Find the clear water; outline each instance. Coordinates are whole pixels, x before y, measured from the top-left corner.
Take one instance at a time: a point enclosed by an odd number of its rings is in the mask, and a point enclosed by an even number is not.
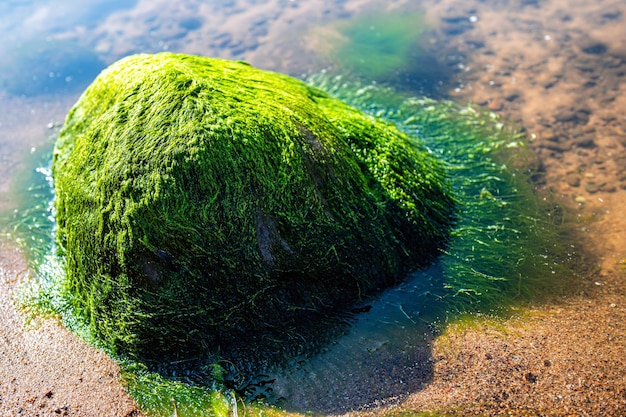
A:
[[[363,76],[367,82],[385,83],[410,96],[420,95],[441,98],[453,82],[452,70],[463,59],[458,56],[441,56],[434,42],[410,43],[429,31],[427,23],[415,28],[414,22],[423,22],[425,18],[418,5],[413,4],[400,13],[390,12],[387,20],[374,19],[385,3],[365,1],[364,14],[355,13],[356,5],[345,1],[321,1],[306,5],[296,1],[220,1],[207,5],[191,0],[172,2],[77,0],[61,2],[8,0],[0,4],[0,88],[0,227],[6,240],[22,239],[26,253],[37,259],[37,250],[51,233],[47,171],[51,147],[65,115],[80,93],[106,65],[130,53],[168,50],[246,60],[263,68],[302,76],[319,72],[323,68],[343,74],[350,80]],[[271,387],[251,387],[247,395],[262,395],[286,409],[331,412],[368,407],[401,397],[424,386],[433,373],[429,345],[442,318],[440,298],[450,294],[469,300],[464,306],[471,306],[480,295],[472,288],[454,287],[455,283],[446,283],[445,265],[439,263],[363,305],[363,312],[351,318],[345,336],[332,342],[319,354],[293,358],[286,368],[270,370],[268,379],[275,380]],[[315,45],[335,42],[337,34],[354,37],[355,45],[367,45],[362,55],[348,56],[340,50],[328,51],[323,47],[313,56],[299,44]],[[369,109],[394,121],[405,121],[384,106],[384,96],[382,92],[377,98],[382,107]],[[447,22],[449,34],[464,30],[467,21],[461,19]],[[377,60],[391,60],[395,55],[403,55],[393,66],[377,66]],[[544,271],[557,273],[560,262],[549,260]],[[568,260],[575,257],[575,248],[559,252]],[[549,257],[546,248],[538,248],[534,256]],[[333,34],[315,29],[333,27]],[[451,284],[452,292],[442,290],[444,284]],[[496,225],[492,237],[496,241],[499,237]],[[466,184],[458,183],[456,187],[472,189]],[[414,21],[402,20],[407,15],[414,16]],[[497,277],[499,271],[483,271]],[[509,194],[504,192],[500,196],[504,202]],[[473,194],[481,195],[482,184]],[[404,39],[408,30],[413,38]],[[406,129],[415,129],[408,121]],[[397,32],[403,24],[408,29]]]

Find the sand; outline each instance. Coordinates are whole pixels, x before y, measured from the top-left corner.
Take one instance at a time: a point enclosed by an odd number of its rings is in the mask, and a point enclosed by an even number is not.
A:
[[[82,416],[139,416],[138,411],[120,383],[119,369],[105,354],[84,343],[54,320],[45,320],[27,325],[24,315],[17,311],[14,296],[16,290],[27,277],[29,272],[21,253],[2,245],[0,249],[0,416],[47,416],[51,415]]]
[[[593,261],[591,269],[582,271],[576,291],[544,303],[519,310],[509,318],[477,320],[470,324],[454,324],[431,342],[432,375],[411,392],[387,405],[350,415],[400,414],[413,411],[437,411],[451,415],[507,415],[610,416],[626,415],[626,215],[626,113],[626,4],[617,0],[582,1],[426,0],[429,21],[443,23],[446,42],[433,35],[433,46],[453,70],[455,83],[447,93],[457,101],[479,103],[524,128],[541,162],[540,192],[555,199],[565,209],[566,219],[574,224],[581,237],[581,245]],[[19,282],[29,275],[22,254],[8,244],[0,245],[0,416],[27,415],[123,416],[140,415],[121,385],[117,366],[102,353],[88,346],[53,320],[44,320],[34,328],[25,328],[23,315],[16,309],[13,297]],[[236,0],[220,15],[208,5],[197,4],[189,10],[175,11],[210,21],[204,33],[182,35],[172,26],[167,47],[190,52],[228,50],[227,58],[246,59],[256,65],[296,74],[320,64],[324,45],[304,35],[312,25],[339,17],[361,6],[365,1],[303,3],[276,0],[250,3],[245,11]],[[141,48],[140,36],[171,2],[139,2],[135,9],[108,17],[107,30],[124,33],[125,42],[113,43],[104,29],[96,34],[101,54],[112,56]],[[461,31],[445,22],[468,18]]]

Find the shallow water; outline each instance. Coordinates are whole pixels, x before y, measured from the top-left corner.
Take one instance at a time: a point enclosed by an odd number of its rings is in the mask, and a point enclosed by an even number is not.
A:
[[[302,76],[324,69],[346,73],[362,73],[380,83],[385,82],[409,94],[471,100],[515,118],[528,132],[541,163],[555,168],[542,173],[539,184],[546,185],[590,216],[608,209],[603,204],[623,192],[625,177],[619,175],[622,150],[619,138],[626,132],[623,120],[610,121],[611,113],[580,105],[579,80],[551,68],[569,65],[565,58],[550,58],[549,53],[526,57],[527,64],[545,65],[536,77],[546,90],[546,98],[555,114],[552,118],[526,91],[519,91],[515,80],[525,62],[512,62],[510,52],[484,50],[489,37],[505,36],[477,27],[479,22],[496,19],[518,7],[533,16],[532,8],[540,9],[538,1],[507,7],[507,2],[493,1],[490,10],[466,1],[444,6],[404,2],[344,1],[225,1],[208,4],[191,0],[178,2],[152,1],[93,1],[10,1],[0,4],[0,32],[5,40],[0,48],[0,218],[10,235],[1,238],[13,241],[23,207],[45,212],[45,207],[32,207],[31,179],[42,184],[46,172],[33,171],[46,165],[39,157],[48,152],[68,109],[100,70],[110,63],[130,53],[167,50],[245,60],[263,68]],[[428,345],[434,334],[429,313],[433,297],[423,277],[440,275],[435,265],[432,271],[423,271],[421,276],[385,293],[352,327],[348,334],[311,359],[294,359],[292,366],[274,376],[277,380],[271,394],[284,407],[329,412],[371,406],[418,390],[430,381],[432,362]],[[616,32],[612,23],[623,18],[619,2],[609,2],[591,14],[590,33],[582,36],[578,49],[582,59],[574,60],[585,82],[616,89],[626,63],[622,33],[603,35],[602,28]],[[402,23],[394,20],[377,28],[371,16],[385,12],[393,17],[396,9],[407,15],[408,9],[422,25],[412,35],[422,40],[412,45],[407,57],[396,66],[373,69],[375,62],[363,59],[339,66],[341,51],[328,47],[348,36],[362,36],[368,56],[405,53],[399,35],[389,28]],[[577,16],[567,18],[566,8],[555,4],[543,12],[561,16],[560,27],[546,26],[541,20],[516,22],[536,34],[537,42],[566,42],[566,37],[579,33]],[[469,68],[470,60],[495,68],[489,76],[478,75]],[[344,28],[366,15],[359,30],[351,32]],[[609,120],[590,129],[589,119]],[[381,38],[393,37],[398,43],[372,42]],[[616,96],[610,106],[624,104]],[[621,260],[623,251],[608,255]],[[505,92],[492,92],[497,85]],[[521,42],[520,48],[533,48]]]

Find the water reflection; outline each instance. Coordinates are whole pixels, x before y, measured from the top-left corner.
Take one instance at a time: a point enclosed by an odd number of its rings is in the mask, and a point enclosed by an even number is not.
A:
[[[42,42],[30,41],[19,45],[5,53],[6,60],[4,66],[0,66],[0,87],[10,94],[21,96],[33,96],[58,93],[79,92],[104,68],[104,64],[92,50],[74,41],[60,40],[47,40]]]
[[[51,36],[80,28],[88,29],[93,28],[113,12],[122,9],[129,9],[136,6],[137,0],[68,0],[61,2],[50,0],[9,0],[4,2],[0,6],[0,31],[14,41],[33,39],[37,37],[44,39]]]
[[[96,27],[111,13],[122,8],[134,7],[135,2],[115,1],[91,1],[86,8],[84,2],[70,1],[60,4],[51,1],[29,2],[9,2],[2,5],[0,12],[0,32],[6,40],[0,47],[3,59],[0,63],[0,88],[10,94],[15,95],[32,96],[46,94],[64,94],[80,91],[94,78],[105,65],[95,51],[93,47],[82,40],[80,34]]]

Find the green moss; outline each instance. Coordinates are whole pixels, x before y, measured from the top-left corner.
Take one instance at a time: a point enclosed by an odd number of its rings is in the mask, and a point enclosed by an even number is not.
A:
[[[164,378],[160,375],[149,371],[141,364],[131,362],[122,364],[124,382],[129,393],[143,412],[152,417],[169,417],[175,415],[190,417],[211,415],[216,417],[229,416],[231,408],[235,407],[235,401],[231,392],[222,392],[206,387],[193,386],[182,382],[172,381]]]
[[[80,160],[92,161],[90,165],[71,167],[76,178],[66,177],[65,192],[75,186],[77,193],[66,196],[66,203],[76,204],[81,210],[70,223],[66,216],[65,223],[77,229],[83,224],[89,229],[84,235],[86,249],[96,253],[81,259],[90,266],[100,263],[108,265],[109,272],[105,269],[97,270],[104,276],[70,273],[69,278],[66,274],[69,249],[67,242],[69,228],[59,232],[63,243],[64,257],[58,258],[51,252],[50,237],[53,233],[53,226],[50,222],[49,204],[52,195],[45,169],[33,170],[37,167],[47,167],[51,155],[43,148],[44,155],[33,154],[29,173],[24,173],[14,185],[20,190],[14,194],[22,197],[28,194],[30,198],[15,199],[19,211],[5,214],[10,229],[3,230],[12,237],[21,239],[39,274],[38,283],[30,282],[22,294],[22,301],[37,313],[54,311],[60,313],[66,326],[93,342],[90,333],[95,335],[98,346],[116,349],[121,353],[136,352],[141,353],[145,345],[126,345],[146,334],[153,339],[159,352],[164,350],[163,345],[171,342],[173,347],[189,342],[193,351],[184,353],[209,352],[205,360],[174,363],[162,373],[156,372],[151,363],[133,361],[113,355],[120,363],[127,388],[141,409],[152,415],[173,415],[175,406],[179,415],[226,415],[233,404],[233,391],[237,391],[239,415],[287,415],[281,411],[267,406],[244,404],[238,394],[247,395],[245,384],[249,383],[250,390],[264,388],[251,378],[246,369],[223,369],[221,376],[212,365],[223,354],[251,358],[249,347],[261,347],[257,355],[287,353],[299,350],[321,334],[325,327],[316,323],[316,319],[323,321],[342,308],[343,304],[323,310],[310,311],[311,301],[305,299],[304,307],[263,315],[263,301],[268,307],[282,306],[277,299],[291,301],[287,290],[304,288],[300,294],[315,287],[314,283],[301,283],[306,280],[314,281],[314,273],[295,274],[291,271],[281,271],[273,275],[271,266],[266,275],[257,275],[258,281],[235,274],[231,276],[220,275],[221,282],[217,282],[218,277],[209,276],[210,282],[196,281],[203,279],[198,269],[193,269],[191,265],[210,251],[210,246],[198,250],[200,236],[209,223],[186,224],[184,238],[172,233],[173,228],[187,218],[209,215],[197,209],[203,205],[172,201],[180,196],[193,194],[195,201],[214,201],[199,195],[202,186],[194,184],[211,176],[188,171],[175,175],[176,170],[193,155],[210,150],[199,150],[194,144],[202,141],[197,136],[205,137],[203,129],[198,128],[198,136],[188,135],[190,119],[169,115],[170,124],[180,127],[152,126],[147,122],[150,114],[168,114],[163,102],[149,101],[150,92],[157,96],[157,87],[142,94],[148,105],[136,97],[142,90],[142,79],[137,80],[133,92],[119,97],[104,87],[118,89],[111,79],[133,80],[118,72],[115,76],[105,73],[96,83],[93,91],[87,92],[72,114],[57,147],[55,164],[56,186],[59,187],[59,177],[66,175],[65,168],[75,151],[82,155]],[[438,319],[451,312],[459,319],[458,313],[495,310],[556,293],[565,285],[573,292],[575,287],[560,274],[575,252],[571,247],[572,239],[565,240],[560,234],[564,230],[552,205],[541,203],[529,178],[535,174],[532,155],[525,147],[522,135],[504,125],[501,120],[492,114],[481,112],[470,106],[462,107],[451,103],[405,97],[396,91],[378,86],[364,85],[322,75],[308,80],[323,90],[371,116],[365,116],[338,102],[318,90],[281,76],[257,72],[252,85],[270,89],[264,99],[292,87],[305,91],[309,98],[303,108],[313,114],[316,126],[323,121],[324,127],[313,132],[320,135],[319,145],[298,128],[301,135],[283,135],[285,142],[305,166],[302,171],[309,175],[310,194],[327,200],[309,208],[310,217],[300,216],[323,225],[324,231],[335,230],[319,219],[325,216],[312,217],[316,213],[328,210],[331,214],[348,211],[363,194],[355,194],[347,198],[338,191],[331,195],[329,172],[336,172],[343,161],[347,161],[353,175],[343,183],[368,184],[368,195],[361,202],[365,210],[373,200],[377,205],[377,216],[368,226],[366,235],[372,234],[372,239],[380,239],[384,228],[396,234],[389,218],[408,220],[403,226],[419,223],[419,215],[406,216],[420,211],[418,199],[411,200],[406,193],[407,187],[396,187],[398,179],[411,180],[393,175],[392,163],[376,162],[401,159],[403,167],[419,164],[417,169],[434,165],[439,180],[444,172],[456,200],[456,223],[446,247],[435,266],[414,275],[425,284],[411,293],[407,292],[407,297],[417,299],[425,320]],[[204,298],[191,292],[184,292],[183,284],[204,290],[224,285],[235,291],[235,295],[247,300],[243,292],[256,283],[267,284],[274,278],[284,280],[286,284],[277,283],[248,303],[243,302],[235,308],[232,317],[237,319],[235,329],[219,324],[214,326],[225,333],[230,351],[213,352],[211,345],[193,345],[207,341],[194,333],[187,337],[182,330],[171,332],[171,326],[194,324],[204,325],[201,314],[185,319]],[[256,265],[265,265],[262,248],[257,241],[245,247],[246,240],[235,235],[233,223],[244,216],[236,216],[230,211],[228,228],[229,234],[221,229],[228,246],[220,272],[227,271],[228,262],[237,262],[242,259],[256,259]],[[255,221],[242,222],[248,229],[269,237],[270,245],[263,247],[274,257],[276,264],[284,265],[286,256],[279,237],[291,246],[302,229],[287,235],[285,223],[284,210],[271,216],[275,227],[257,228]],[[126,155],[111,154],[112,147],[132,140],[136,143],[144,143],[147,132],[162,132],[163,142],[171,153],[160,153],[158,145],[146,150],[142,146],[125,148]],[[228,86],[213,85],[212,91],[220,91],[223,103],[244,103],[246,109],[259,109],[254,120],[267,120],[271,117],[264,113],[266,105],[260,101],[257,106],[240,99],[250,87],[250,83],[240,84],[231,101],[224,100],[223,92]],[[278,320],[280,313],[290,316],[276,331],[264,324],[254,332],[245,332],[237,326],[245,325],[260,318]],[[218,70],[215,65],[223,61],[212,61],[207,71],[231,71],[239,76],[250,67],[244,64],[226,63]],[[293,111],[292,94],[283,93],[280,109],[287,109],[290,120],[309,119]],[[192,83],[176,93],[188,100],[190,86],[198,88],[198,94],[206,85],[191,72]],[[97,109],[85,104],[88,100],[109,97],[111,114],[104,108]],[[361,249],[354,264],[365,263],[364,270],[385,255],[371,261],[371,253]],[[163,76],[164,69],[155,64],[154,82],[167,86],[171,80]],[[249,173],[256,169],[255,158],[251,160],[224,162],[246,168]],[[105,235],[111,236],[111,226],[121,225],[127,225],[125,235],[118,239],[119,234],[105,239]],[[138,198],[150,184],[159,184],[158,195],[146,194],[145,201]],[[358,129],[365,124],[380,133],[372,139]],[[260,207],[266,207],[267,201],[252,193],[248,201]],[[277,126],[259,123],[271,132],[290,130],[284,124]],[[276,182],[288,193],[294,193],[294,198],[303,195],[288,184]],[[127,245],[125,264],[117,258],[118,240],[124,250]],[[247,192],[271,186],[269,179],[266,183],[247,185]],[[220,204],[221,219],[226,219],[225,198],[216,198],[215,202]],[[241,154],[248,149],[241,144],[232,143],[228,146]],[[164,220],[175,213],[178,224],[166,226]],[[135,216],[142,213],[150,213],[152,217],[143,222],[138,222]],[[410,155],[423,155],[425,145],[432,155],[424,160]],[[408,339],[414,330],[393,328],[393,332],[404,333]],[[374,141],[378,136],[387,142],[367,147],[368,141]],[[147,177],[143,175],[154,167],[161,167],[157,173]],[[280,167],[271,151],[266,160]],[[169,331],[162,341],[158,340],[162,333],[148,334],[152,331]],[[155,218],[157,225],[146,230],[146,222]],[[222,157],[225,153],[225,144],[220,144],[216,151]],[[138,271],[138,280],[134,281],[128,276],[128,272]],[[127,120],[144,120],[138,124],[123,123],[124,113]],[[191,183],[191,190],[186,195],[178,191]],[[318,171],[310,171],[309,160],[317,163]],[[371,210],[358,215],[365,219],[373,217]],[[176,252],[172,249],[182,242],[189,245]],[[244,247],[252,248],[253,255],[245,258]],[[151,166],[138,162],[151,160],[150,154],[156,154]],[[358,295],[359,290],[352,289],[351,294],[347,289],[345,297]],[[188,210],[181,213],[170,208],[169,204]],[[335,206],[335,200],[344,198],[345,206]],[[301,328],[297,325],[308,317],[313,319]],[[175,286],[169,280],[182,279],[181,286]],[[273,83],[275,77],[283,82],[279,89]],[[403,133],[399,133],[386,122],[393,122]],[[209,271],[209,262],[205,259],[200,265]],[[229,116],[216,123],[238,120]],[[109,177],[109,182],[92,180],[101,177]],[[149,201],[163,206],[144,207]],[[113,179],[106,175],[97,175],[96,171],[103,173],[112,173]],[[342,248],[333,248],[325,252],[334,256],[334,251]],[[85,295],[78,290],[86,287],[90,292]],[[162,360],[178,360],[171,354]],[[105,336],[111,327],[114,331],[111,337]],[[221,186],[232,180],[225,178],[220,182]],[[138,260],[139,268],[128,267]],[[410,262],[403,258],[403,265],[408,268]],[[449,202],[449,191],[444,191],[445,199]],[[171,294],[175,295],[172,302],[165,299]],[[117,194],[113,193],[116,183],[120,188]],[[391,280],[371,285],[387,285]],[[447,410],[441,414],[452,414],[457,411]],[[108,132],[120,131],[124,134],[113,135]],[[266,74],[273,80],[258,78]],[[332,296],[332,290],[328,297],[320,300],[326,302]],[[189,110],[178,114],[196,114]],[[253,136],[247,139],[249,144],[255,141]],[[105,192],[111,192],[111,198],[105,198]],[[232,382],[237,378],[248,378],[243,381]],[[432,162],[433,155],[442,163]],[[218,320],[227,313],[217,313]],[[293,279],[298,282],[292,286],[288,285]],[[335,283],[330,277],[324,283]],[[223,305],[230,300],[217,300]],[[94,155],[85,155],[90,148]],[[77,320],[74,311],[82,314]],[[217,253],[216,258],[221,260],[222,253]],[[85,326],[84,317],[91,318]],[[282,200],[288,197],[277,193]],[[331,242],[322,238],[319,243]],[[121,271],[120,275],[111,275],[116,271]],[[282,155],[279,161],[288,161]],[[393,207],[392,215],[386,211]],[[135,236],[135,241],[125,236]],[[115,198],[118,206],[112,205]],[[189,153],[193,147],[196,153]],[[303,341],[300,336],[309,337]],[[283,293],[275,292],[276,287]],[[144,230],[151,231],[147,236]],[[229,173],[225,167],[222,172]],[[67,303],[73,301],[74,307]]]
[[[428,151],[388,123],[366,115],[293,78],[255,69],[244,63],[165,53],[127,57],[105,70],[84,93],[69,114],[54,151],[53,170],[56,195],[57,240],[67,265],[65,286],[95,337],[115,352],[156,360],[214,355],[240,363],[265,361],[267,357],[299,351],[315,333],[319,336],[325,319],[345,309],[363,296],[396,282],[407,272],[429,262],[447,240],[454,204],[440,167]]]
[[[169,417],[177,415],[183,417],[206,416],[225,417],[236,415],[259,417],[286,417],[291,416],[298,417],[315,415],[310,413],[303,414],[286,412],[275,407],[259,402],[247,403],[231,389],[226,389],[214,383],[202,386],[179,381],[174,381],[159,374],[148,370],[145,366],[136,362],[122,361],[122,376],[127,390],[143,413],[152,417]],[[219,381],[221,377],[217,374],[215,379]]]

